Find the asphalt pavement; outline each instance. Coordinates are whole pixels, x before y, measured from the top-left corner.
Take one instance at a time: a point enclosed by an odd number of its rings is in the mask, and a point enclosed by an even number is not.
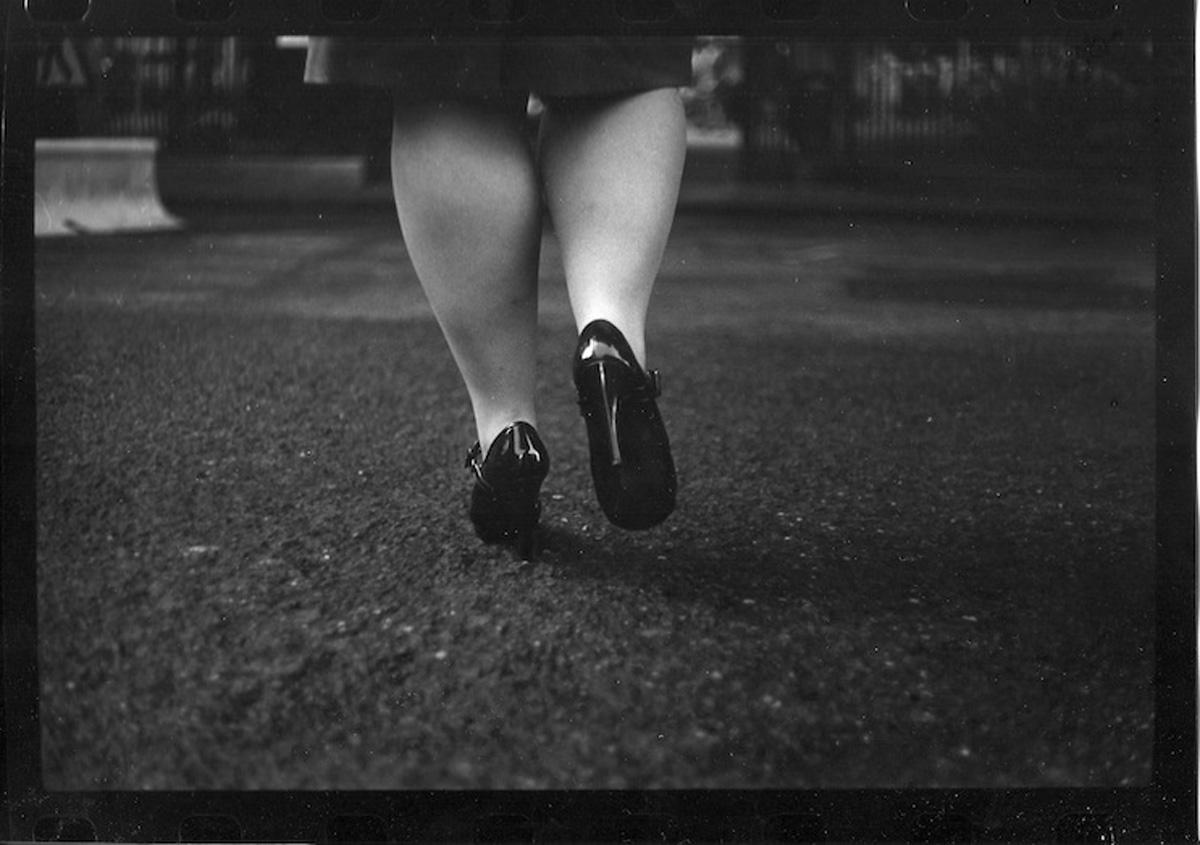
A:
[[[47,789],[264,789],[1119,786],[1149,781],[1153,725],[1154,420],[1153,241],[1149,230],[1093,223],[932,221],[885,215],[680,214],[651,309],[648,359],[664,373],[662,405],[680,472],[680,509],[660,528],[632,534],[607,525],[593,497],[568,367],[575,338],[552,234],[544,245],[540,348],[541,428],[553,460],[544,495],[544,551],[532,564],[476,542],[466,518],[470,416],[457,374],[411,270],[393,218],[375,206],[230,208],[191,210],[180,233],[46,239],[37,249],[39,599],[45,772]]]

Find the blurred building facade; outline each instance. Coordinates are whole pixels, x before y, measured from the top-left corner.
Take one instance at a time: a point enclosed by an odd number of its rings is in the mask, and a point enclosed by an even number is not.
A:
[[[737,148],[742,179],[778,179],[927,160],[1008,166],[1120,168],[1134,172],[1152,165],[1152,45],[1146,42],[1083,44],[1029,38],[991,43],[951,40],[918,43],[892,40],[819,42],[707,38],[694,43],[694,84],[684,92],[689,120],[696,132],[729,138]],[[304,155],[363,154],[378,158],[386,148],[390,122],[387,95],[379,90],[303,85],[304,39],[232,38],[98,38],[45,43],[39,63],[39,135],[156,136],[165,151],[182,153]]]

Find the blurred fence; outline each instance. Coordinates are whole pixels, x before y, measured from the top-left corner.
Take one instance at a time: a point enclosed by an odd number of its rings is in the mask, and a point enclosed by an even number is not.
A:
[[[1081,161],[1105,167],[1136,168],[1150,159],[1152,45],[1142,42],[1087,45],[1027,38],[1003,43],[878,41],[828,43],[725,39],[698,39],[694,55],[695,84],[684,93],[690,121],[701,128],[738,129],[742,177],[779,179],[813,170],[901,164],[914,158],[1077,167]],[[38,69],[42,89],[38,120],[41,135],[153,135],[169,152],[378,153],[387,144],[388,104],[382,91],[303,85],[303,42],[280,39],[110,38],[46,43]]]
[[[1152,47],[1148,42],[1088,46],[1059,41],[1027,39],[1006,43],[973,43],[965,40],[919,44],[895,42],[789,43],[739,45],[740,59],[723,70],[726,107],[732,119],[744,129],[743,175],[751,178],[787,177],[800,169],[841,169],[931,161],[1055,168],[1087,166],[1143,172],[1153,161],[1151,132],[1153,123]]]
[[[277,38],[102,38],[61,41],[44,45],[39,63],[39,136],[151,136],[160,140],[163,151],[189,153],[356,154],[376,151],[390,130],[390,107],[383,91],[304,85],[304,49],[281,47]]]

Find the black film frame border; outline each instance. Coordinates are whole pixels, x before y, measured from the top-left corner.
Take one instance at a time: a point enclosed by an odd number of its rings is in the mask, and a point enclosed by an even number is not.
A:
[[[0,343],[3,373],[2,442],[5,767],[4,839],[76,837],[89,834],[106,841],[204,839],[359,841],[552,841],[586,839],[705,839],[717,834],[728,841],[874,839],[944,841],[1192,841],[1196,838],[1195,469],[1196,405],[1196,226],[1193,20],[1187,3],[1119,3],[1109,17],[1065,19],[1052,2],[965,2],[966,16],[943,20],[915,19],[902,0],[710,2],[692,19],[663,14],[661,3],[595,3],[589,15],[566,15],[559,4],[529,2],[515,20],[480,19],[469,4],[382,0],[378,14],[362,22],[328,19],[317,0],[190,0],[190,20],[179,15],[172,0],[77,0],[83,18],[34,22],[25,8],[37,0],[5,0],[3,159],[0,165]],[[1157,586],[1155,761],[1151,786],[1125,789],[572,792],[242,793],[216,792],[46,792],[41,785],[37,714],[35,530],[36,414],[33,357],[33,84],[37,37],[44,34],[166,36],[358,33],[474,38],[586,35],[805,37],[1067,36],[1089,42],[1149,36],[1155,45],[1155,89],[1158,126],[1156,351],[1157,357]],[[965,6],[947,2],[926,6],[953,16]]]

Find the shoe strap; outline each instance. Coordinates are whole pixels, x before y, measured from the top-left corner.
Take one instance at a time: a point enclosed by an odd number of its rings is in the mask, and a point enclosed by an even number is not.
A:
[[[468,450],[464,464],[464,467],[473,470],[476,476],[482,479],[481,471],[482,455],[480,444],[477,442]]]

